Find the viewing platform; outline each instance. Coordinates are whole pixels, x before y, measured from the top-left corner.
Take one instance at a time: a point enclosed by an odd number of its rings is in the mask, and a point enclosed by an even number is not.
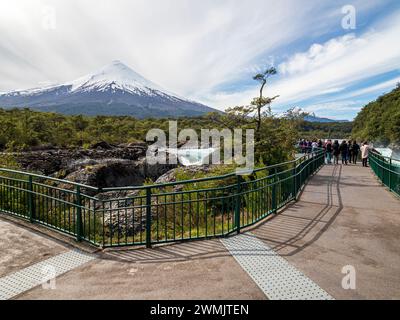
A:
[[[308,281],[307,287],[334,299],[400,299],[400,244],[399,240],[400,220],[400,203],[398,197],[386,190],[370,169],[357,165],[341,166],[325,165],[312,177],[299,195],[298,201],[290,203],[275,215],[271,215],[259,223],[242,230],[242,235],[232,235],[226,238],[163,245],[148,249],[107,249],[100,251],[82,243],[79,250],[83,256],[89,253],[91,258],[57,276],[55,290],[47,290],[39,285],[17,293],[10,298],[19,299],[246,299],[296,298],[298,285],[287,279],[273,279],[273,270],[261,267],[262,276],[254,276],[254,270],[240,262],[240,253],[228,249],[227,241],[241,237],[247,237],[252,241],[257,241],[258,247],[253,249],[245,249],[246,259],[263,256],[263,263],[268,263],[268,259],[282,258],[291,272],[297,272]],[[66,253],[76,250],[76,244],[67,237],[58,234],[2,214],[0,220],[0,283],[9,277],[50,259],[60,257],[61,264]],[[346,275],[342,271],[345,266],[354,266],[356,280],[354,289],[344,289],[341,282]],[[278,292],[274,286],[277,281],[286,286],[286,292]],[[260,279],[266,283],[259,283]]]

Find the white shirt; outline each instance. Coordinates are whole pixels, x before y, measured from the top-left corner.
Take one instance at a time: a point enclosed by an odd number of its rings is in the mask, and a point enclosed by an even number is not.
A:
[[[361,154],[363,159],[367,158],[369,155],[369,147],[370,149],[369,145],[364,145],[359,149],[361,150]]]

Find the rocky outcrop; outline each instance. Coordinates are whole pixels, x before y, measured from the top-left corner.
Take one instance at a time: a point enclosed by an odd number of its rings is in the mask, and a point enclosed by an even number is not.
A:
[[[99,188],[106,188],[130,186],[138,186],[143,184],[148,179],[157,180],[157,178],[173,168],[175,166],[169,165],[160,165],[162,164],[151,165],[147,163],[145,157],[136,161],[117,159],[110,159],[99,162],[92,160],[84,164],[78,169],[65,177],[66,180],[92,186]]]
[[[144,190],[125,190],[121,191],[106,192],[97,195],[98,199],[103,201],[99,210],[104,210],[105,214],[104,221],[106,236],[111,237],[117,234],[129,236],[133,236],[145,230],[146,224],[146,209],[144,199],[139,196],[144,196]],[[213,168],[210,166],[202,166],[204,167],[192,166],[194,167],[175,168],[170,170],[162,175],[156,180],[155,184],[167,183],[176,181],[176,175],[179,170],[183,170],[190,175],[194,175],[200,172],[208,172]],[[157,214],[163,216],[165,207],[157,201],[164,201],[163,197],[151,197],[151,213],[154,218]],[[178,192],[182,190],[182,185],[178,184],[172,188],[174,192]],[[164,188],[160,187],[153,190],[153,192],[162,193]]]
[[[177,165],[158,164],[152,165],[147,163],[145,156],[147,148],[145,144],[127,144],[118,146],[109,144],[105,142],[100,142],[87,149],[40,149],[11,154],[24,171],[33,172],[99,188],[134,186],[142,185],[147,180],[154,181]],[[59,185],[66,189],[71,189],[73,186],[66,184]],[[94,193],[84,190],[91,194]]]
[[[213,169],[213,165],[206,165],[202,166],[190,166],[184,167],[174,168],[162,175],[157,179],[155,183],[157,184],[161,184],[165,183],[174,182],[176,181],[177,177],[176,178],[178,172],[183,171],[189,176],[194,176],[199,173],[209,173]]]
[[[146,224],[146,215],[145,208],[138,203],[135,199],[139,194],[140,190],[130,190],[126,191],[114,191],[102,193],[97,195],[97,198],[104,202],[97,202],[97,206],[96,208],[97,212],[104,212],[104,217],[105,235],[107,237],[112,237],[117,234],[129,236],[133,236],[145,230]]]
[[[61,178],[73,172],[86,165],[94,165],[111,159],[128,160],[132,160],[136,161],[140,158],[145,156],[146,152],[146,147],[141,145],[130,146],[126,147],[112,146],[106,143],[100,143],[92,146],[97,148],[85,149],[53,149],[30,151],[14,154],[17,161],[22,168],[27,171],[36,172],[46,175],[55,175],[59,172]]]
[[[146,145],[121,145],[117,146],[105,143],[94,144],[90,149],[40,149],[14,154],[14,157],[22,168],[27,171],[35,172],[98,188],[98,191],[81,188],[82,193],[93,196],[98,200],[91,200],[91,208],[94,208],[99,221],[104,224],[105,237],[115,237],[115,235],[134,236],[146,229],[146,219],[145,190],[122,190],[106,192],[100,191],[105,188],[114,188],[132,186],[141,186],[148,180],[155,181],[155,184],[174,182],[178,179],[178,170],[183,170],[188,178],[194,177],[199,173],[206,173],[211,171],[214,166],[198,166],[178,168],[174,165],[150,164],[146,161]],[[151,200],[152,216],[163,214],[167,217],[171,212],[170,206],[160,205],[159,201],[165,201],[163,197],[153,196]],[[183,189],[183,185],[178,184],[171,188],[155,187],[152,194],[174,191],[178,192]],[[75,188],[72,184],[62,182],[55,186],[69,190]]]

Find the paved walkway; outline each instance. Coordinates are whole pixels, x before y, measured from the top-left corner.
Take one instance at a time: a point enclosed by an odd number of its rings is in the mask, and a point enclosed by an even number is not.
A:
[[[290,204],[283,212],[250,229],[252,234],[285,259],[295,268],[336,299],[400,298],[400,201],[379,184],[370,170],[357,166],[324,166],[310,181],[297,203]],[[56,290],[45,289],[40,286],[19,295],[19,299],[197,299],[267,299],[265,294],[219,240],[215,239],[163,246],[153,249],[129,249],[106,251],[97,254],[97,258],[56,278]],[[0,278],[71,249],[70,244],[65,244],[0,217]],[[356,290],[346,290],[342,289],[342,268],[348,265],[354,266],[356,273]]]
[[[400,200],[388,191],[376,180],[371,171],[360,166],[325,166],[308,184],[298,202],[290,205],[285,211],[253,230],[254,234],[318,284],[336,299],[400,299]],[[342,268],[348,265],[354,266],[356,271],[356,290],[342,290],[341,281],[345,275],[341,273]]]

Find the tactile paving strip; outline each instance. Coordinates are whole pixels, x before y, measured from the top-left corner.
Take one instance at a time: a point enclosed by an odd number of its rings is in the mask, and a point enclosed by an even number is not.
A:
[[[333,300],[333,297],[280,256],[260,240],[248,233],[220,240],[240,265],[250,276],[256,283],[268,298],[272,300]]]
[[[77,250],[71,250],[43,261],[4,277],[0,278],[0,300],[5,300],[10,299],[39,285],[46,282],[46,269],[48,273],[49,267],[50,267],[56,277],[65,273],[96,258],[93,255],[87,254]]]

